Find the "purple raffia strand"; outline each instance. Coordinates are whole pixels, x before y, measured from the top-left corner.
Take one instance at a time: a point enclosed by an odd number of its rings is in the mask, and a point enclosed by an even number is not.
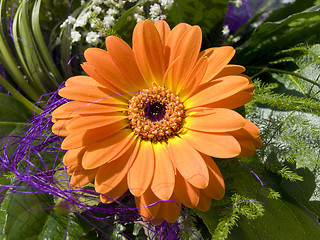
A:
[[[68,72],[68,73],[70,76],[73,75],[71,66],[70,66],[73,59],[78,56],[81,55],[83,56],[83,53],[80,53],[76,54],[70,58],[70,59],[67,64]]]
[[[91,189],[77,188],[71,188],[68,177],[67,169],[62,163],[59,154],[63,152],[60,148],[62,138],[56,135],[51,132],[51,114],[53,110],[62,104],[67,103],[68,100],[58,97],[58,90],[50,94],[46,94],[47,101],[40,99],[38,103],[44,103],[43,112],[33,117],[22,129],[25,132],[17,132],[11,136],[4,137],[1,141],[3,146],[0,157],[0,175],[9,177],[8,173],[12,173],[11,183],[7,185],[0,184],[0,193],[6,193],[0,198],[2,199],[11,194],[17,193],[26,195],[31,194],[49,194],[60,199],[62,205],[54,206],[50,206],[44,203],[44,209],[53,209],[60,206],[65,206],[71,209],[81,209],[82,213],[73,212],[101,233],[104,237],[108,237],[103,231],[103,227],[97,226],[89,220],[96,219],[100,221],[108,227],[114,227],[113,222],[114,215],[120,216],[118,223],[132,223],[140,219],[140,217],[135,206],[132,195],[128,192],[118,199],[114,201],[114,204],[100,204],[96,206],[91,206],[87,204],[92,200],[98,200],[100,194]],[[154,226],[148,222],[145,223],[149,231],[153,232],[161,239],[178,239],[178,234],[180,230],[178,223],[170,224],[165,222],[158,226]],[[49,166],[44,157],[43,153],[50,156],[51,161]],[[95,216],[95,212],[106,215],[102,217]],[[160,202],[150,204],[151,207]],[[128,94],[130,93],[117,94],[120,95]],[[55,173],[60,170],[62,173]],[[68,230],[67,226],[65,236]],[[12,151],[9,155],[9,150]]]

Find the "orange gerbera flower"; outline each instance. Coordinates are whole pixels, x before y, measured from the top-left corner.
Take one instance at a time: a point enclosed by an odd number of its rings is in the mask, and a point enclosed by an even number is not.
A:
[[[106,38],[107,51],[96,48],[88,48],[84,54],[87,61],[81,66],[89,76],[77,76],[69,78],[59,93],[62,97],[73,100],[57,108],[52,115],[54,124],[53,133],[66,136],[60,148],[68,150],[63,160],[71,176],[71,186],[80,187],[94,181],[96,191],[101,193],[101,202],[109,202],[121,196],[129,189],[134,196],[141,215],[156,224],[163,221],[174,222],[179,217],[181,204],[204,211],[210,209],[211,199],[220,199],[224,196],[225,188],[223,178],[217,166],[211,157],[220,158],[244,157],[253,154],[255,149],[261,145],[259,129],[252,123],[233,110],[251,100],[254,88],[249,77],[241,74],[245,69],[241,66],[228,64],[235,52],[231,46],[212,48],[200,52],[202,33],[199,27],[181,23],[171,30],[165,21],[159,21],[154,24],[148,20],[137,23],[133,33],[133,50],[122,40],[114,36]]]

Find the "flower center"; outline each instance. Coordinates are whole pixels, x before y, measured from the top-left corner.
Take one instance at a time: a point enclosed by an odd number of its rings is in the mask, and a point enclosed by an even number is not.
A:
[[[179,97],[163,87],[154,86],[153,88],[142,90],[140,94],[133,97],[129,100],[128,115],[130,125],[134,132],[142,139],[156,142],[165,140],[177,134],[182,127],[184,112],[183,105],[180,100]]]

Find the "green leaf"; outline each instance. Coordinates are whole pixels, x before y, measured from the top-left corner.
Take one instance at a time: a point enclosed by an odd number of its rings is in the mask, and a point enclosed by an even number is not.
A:
[[[308,209],[310,211],[319,217],[320,217],[320,201],[309,201],[312,196],[316,188],[315,177],[313,173],[309,170],[309,169],[306,168],[302,169],[297,169],[297,173],[301,176],[303,177],[303,181],[293,182],[284,179],[281,183],[281,187],[292,197],[298,202]]]
[[[264,63],[280,50],[286,49],[299,43],[307,41],[314,37],[317,37],[320,31],[320,5],[308,9],[303,12],[294,14],[283,20],[276,22],[266,22],[259,26],[254,32],[249,42],[246,47],[239,51],[235,61],[240,62],[245,65],[255,65]]]
[[[8,95],[1,93],[0,94],[0,113],[1,111],[0,118],[0,137],[9,135],[20,129],[30,118],[32,115],[29,109],[28,109],[14,98]]]
[[[78,223],[76,217],[72,214],[61,214],[55,211],[52,211],[49,217],[48,217],[41,234],[40,234],[38,239],[40,240],[53,239],[62,239],[65,235],[66,239],[73,240],[84,239],[85,235],[86,235],[82,228]]]
[[[291,239],[300,240],[315,240],[319,239],[320,233],[320,227],[317,218],[306,212],[296,205],[288,201],[281,199],[283,200],[269,200],[265,205],[265,212],[263,217],[249,221],[246,219],[240,219],[238,228],[235,228],[228,239],[231,240],[257,240],[261,239],[276,240],[293,240]]]
[[[24,239],[35,239],[42,231],[50,213],[53,210],[50,210],[53,203],[52,198],[47,195],[43,194],[36,194],[12,193],[6,197],[7,205],[5,209],[6,213],[6,220],[4,230],[4,234],[7,240]]]

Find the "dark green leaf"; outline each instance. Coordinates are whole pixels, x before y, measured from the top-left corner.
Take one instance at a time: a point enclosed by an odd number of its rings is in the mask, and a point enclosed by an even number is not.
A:
[[[320,27],[320,4],[303,12],[294,14],[283,20],[278,22],[267,22],[258,27],[253,34],[251,39],[247,46],[239,51],[235,62],[240,62],[245,65],[253,64],[254,65],[264,63],[277,52],[282,49],[286,49],[299,43],[304,42],[312,38],[319,37]]]
[[[6,209],[2,209],[6,211],[6,220],[4,230],[4,234],[7,240],[26,239],[34,239],[41,233],[50,214],[51,210],[50,210],[53,203],[53,199],[47,195],[43,194],[33,194],[13,193],[7,196],[6,201],[8,201]]]
[[[11,96],[1,93],[0,94],[0,137],[9,135],[13,133],[22,127],[29,119],[32,115],[29,109],[28,109]]]
[[[301,176],[303,177],[303,181],[290,182],[290,181],[284,179],[281,183],[281,187],[292,197],[301,204],[319,217],[320,217],[320,201],[310,201],[310,199],[313,194],[316,187],[315,178],[314,174],[309,170],[309,169],[306,168],[302,169],[297,169],[297,173]]]
[[[317,218],[309,214],[294,204],[285,200],[270,200],[266,203],[264,216],[255,220],[248,221],[247,219],[240,219],[239,223],[239,227],[234,229],[228,239],[233,240],[257,240],[261,239],[276,240],[315,240],[319,239],[320,233],[320,227]]]

